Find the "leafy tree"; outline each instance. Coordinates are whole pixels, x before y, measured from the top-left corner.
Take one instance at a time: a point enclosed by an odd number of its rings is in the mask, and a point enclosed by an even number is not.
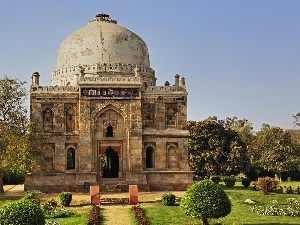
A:
[[[246,119],[239,119],[236,117],[231,117],[233,118],[228,117],[224,120],[218,120],[218,124],[219,123],[226,129],[230,129],[238,133],[243,142],[245,143],[247,147],[251,145],[252,140],[254,139],[254,133],[252,123]]]
[[[213,218],[219,218],[227,216],[231,211],[231,205],[230,201],[228,197],[224,191],[220,186],[209,180],[203,180],[196,183],[189,187],[186,193],[181,200],[180,205],[181,210],[187,215],[194,218],[201,219],[203,225],[208,225],[208,219]]]
[[[267,170],[274,171],[277,175],[280,180],[281,178],[281,173],[297,168],[299,171],[300,160],[300,156],[299,145],[292,141],[290,132],[278,127],[272,127],[267,124],[263,124],[260,131],[257,132],[255,140],[253,142],[252,148],[250,153],[251,155],[251,160],[254,165],[259,166]]]
[[[300,112],[296,113],[298,114],[293,115],[293,121],[294,127],[300,127]]]
[[[189,161],[191,170],[195,171],[196,174],[203,178],[206,176],[210,176],[213,174],[237,174],[245,170],[248,164],[248,160],[246,156],[246,146],[239,136],[238,133],[230,129],[226,129],[219,123],[212,119],[208,119],[203,121],[189,121],[188,125],[190,133],[189,144],[189,149],[190,157]]]
[[[3,192],[3,169],[7,168],[14,169],[18,169],[24,167],[24,169],[28,169],[30,164],[38,163],[40,162],[36,157],[37,155],[41,156],[41,151],[33,148],[34,141],[41,140],[41,135],[29,133],[29,131],[33,129],[33,125],[29,124],[27,108],[25,104],[27,93],[27,91],[24,86],[27,83],[5,76],[0,81],[0,192]]]

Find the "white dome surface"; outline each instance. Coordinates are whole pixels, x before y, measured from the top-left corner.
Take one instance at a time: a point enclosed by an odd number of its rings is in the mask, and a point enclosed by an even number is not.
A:
[[[57,69],[81,65],[89,65],[97,63],[119,63],[139,65],[150,67],[148,51],[146,44],[138,35],[127,29],[116,24],[115,21],[111,20],[107,17],[97,17],[88,23],[88,25],[76,31],[67,37],[62,43],[59,49],[57,63]]]
[[[104,76],[110,74],[114,74],[114,76],[132,76],[137,75],[137,71],[149,85],[155,83],[155,79],[154,70],[150,69],[150,64],[148,50],[146,43],[137,35],[133,32],[119,25],[106,14],[99,14],[85,26],[74,32],[65,39],[60,46],[58,53],[57,64],[56,70],[52,74],[52,85],[55,86],[77,85],[79,78],[83,76]]]

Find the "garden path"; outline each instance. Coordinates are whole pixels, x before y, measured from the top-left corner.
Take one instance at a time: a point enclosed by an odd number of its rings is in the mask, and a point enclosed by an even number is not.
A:
[[[117,205],[105,204],[107,205],[101,204],[100,206],[102,210],[104,219],[104,225],[126,225],[131,224],[131,217],[130,215],[131,205]]]
[[[22,185],[16,185],[11,189],[10,190],[5,192],[4,195],[7,196],[23,196],[25,193],[24,188],[24,184],[20,184]]]

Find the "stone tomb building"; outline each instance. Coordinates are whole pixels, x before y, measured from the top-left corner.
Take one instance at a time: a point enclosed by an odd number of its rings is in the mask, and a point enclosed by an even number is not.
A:
[[[103,191],[127,191],[130,184],[138,185],[139,190],[185,190],[192,182],[193,173],[189,171],[188,156],[187,103],[187,93],[184,78],[176,74],[173,86],[167,81],[164,86],[156,86],[156,79],[154,71],[150,66],[148,51],[146,44],[139,36],[125,28],[120,26],[106,14],[99,14],[85,26],[68,36],[62,43],[58,52],[57,67],[52,76],[52,86],[39,86],[39,72],[33,73],[31,78],[30,99],[30,110],[31,122],[35,123],[43,133],[48,134],[47,143],[40,146],[44,151],[45,167],[41,170],[32,171],[26,175],[25,190],[39,189],[46,192],[75,191],[82,191],[84,184],[100,184]]]

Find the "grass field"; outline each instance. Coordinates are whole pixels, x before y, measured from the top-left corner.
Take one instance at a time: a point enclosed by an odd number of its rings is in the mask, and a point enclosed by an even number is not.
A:
[[[300,217],[290,217],[286,216],[282,217],[276,216],[264,216],[258,215],[254,213],[249,210],[249,204],[244,202],[247,198],[261,203],[268,203],[272,200],[277,200],[281,204],[286,204],[286,199],[291,197],[300,200],[300,195],[294,194],[282,194],[280,189],[270,195],[264,196],[261,192],[253,191],[251,187],[245,189],[239,182],[235,187],[231,188],[227,188],[224,183],[220,183],[220,184],[228,195],[231,201],[232,205],[232,211],[227,217],[218,219],[214,219],[210,220],[210,224],[216,224],[219,222],[224,225],[241,224],[245,225],[248,224],[258,225],[263,224],[277,225],[282,224],[288,225],[295,224],[300,224]],[[152,225],[175,224],[173,225],[192,224],[202,224],[200,221],[194,220],[185,216],[181,211],[179,205],[170,207],[166,206],[163,206],[159,203],[142,203],[141,206],[144,209],[146,217],[148,218]],[[283,185],[290,186],[290,185],[295,189],[300,183],[290,182],[284,182]]]
[[[210,220],[210,224],[216,224],[219,222],[224,225],[228,224],[259,225],[273,225],[286,224],[284,225],[300,224],[300,217],[291,217],[285,216],[281,217],[277,216],[262,216],[254,213],[249,210],[249,204],[244,202],[246,199],[250,199],[258,203],[268,203],[272,200],[277,200],[281,204],[286,204],[286,198],[295,198],[300,202],[300,194],[283,194],[281,190],[279,189],[274,193],[265,196],[261,192],[252,190],[252,187],[245,188],[237,181],[235,186],[231,188],[227,188],[221,181],[220,185],[228,195],[232,204],[232,210],[230,214],[224,218]],[[139,196],[140,205],[149,221],[151,225],[165,225],[163,224],[182,225],[201,224],[201,222],[188,217],[181,212],[179,205],[173,206],[162,206],[161,203],[153,201],[157,197],[161,197],[165,192],[150,192],[148,193],[140,193]],[[91,208],[89,204],[89,194],[84,194],[78,195],[74,193],[73,196],[72,206],[68,208],[76,213],[76,216],[68,218],[48,219],[50,221],[54,221],[58,222],[62,225],[82,225],[87,224],[87,217]],[[127,205],[120,207],[120,205],[101,205],[102,225],[117,224],[113,219],[114,218],[119,221],[118,225],[125,225],[136,224],[133,220],[133,214],[129,206]],[[12,201],[18,199],[19,197],[0,196],[0,206],[7,201]],[[280,186],[292,186],[295,190],[300,183],[300,182],[281,182]],[[172,192],[178,197],[182,197],[185,192]],[[50,195],[46,195],[45,198],[52,198],[58,196]],[[127,196],[124,193],[122,197]]]

